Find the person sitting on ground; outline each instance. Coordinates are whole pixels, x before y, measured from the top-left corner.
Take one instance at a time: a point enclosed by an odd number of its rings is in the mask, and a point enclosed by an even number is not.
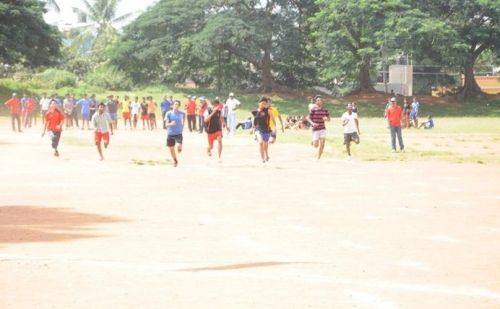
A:
[[[239,122],[236,127],[236,130],[241,127],[244,130],[251,129],[252,127],[252,119],[253,118],[249,117],[244,121],[246,122]]]
[[[422,128],[420,127],[424,126],[424,129],[432,129],[434,127],[434,123],[432,117],[432,115],[428,115],[428,118],[426,122],[421,123],[419,127],[417,128]]]

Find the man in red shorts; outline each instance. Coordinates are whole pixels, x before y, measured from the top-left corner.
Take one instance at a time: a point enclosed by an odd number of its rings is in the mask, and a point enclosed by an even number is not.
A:
[[[63,112],[60,111],[56,100],[52,100],[50,104],[49,110],[45,116],[45,124],[44,129],[42,133],[42,137],[44,136],[46,131],[48,130],[51,141],[52,147],[54,150],[54,156],[59,157],[58,147],[61,135],[64,118]]]
[[[92,123],[95,129],[95,143],[97,147],[98,152],[100,156],[100,161],[104,160],[103,153],[102,155],[101,141],[105,142],[104,143],[104,147],[107,148],[110,140],[110,136],[109,131],[113,134],[113,125],[112,120],[109,114],[105,111],[106,107],[104,103],[100,103],[98,106],[98,112],[93,115],[92,119]]]
[[[223,107],[219,100],[215,99],[212,103],[212,106],[207,108],[204,113],[204,121],[206,129],[208,136],[208,145],[207,152],[210,157],[214,142],[216,139],[218,143],[218,158],[221,159],[222,149],[223,148],[222,141],[222,128],[224,122],[222,112]]]

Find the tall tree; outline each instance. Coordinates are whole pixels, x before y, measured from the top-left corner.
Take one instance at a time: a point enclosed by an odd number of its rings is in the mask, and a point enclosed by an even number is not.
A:
[[[321,55],[322,63],[325,67],[322,71],[322,76],[327,79],[340,78],[345,78],[357,81],[357,91],[368,92],[374,91],[371,73],[374,67],[374,63],[377,58],[383,45],[391,45],[397,35],[399,21],[407,17],[408,7],[398,0],[361,0],[357,1],[341,0],[316,0],[320,9],[313,19],[315,30],[314,35]]]
[[[464,77],[464,84],[461,91],[464,97],[474,96],[482,92],[474,77],[474,66],[478,58],[482,55],[484,51],[490,50],[496,52],[500,47],[500,5],[498,0],[470,0],[466,1],[460,0],[441,1],[421,0],[410,1],[413,6],[420,8],[434,18],[437,22],[444,23],[456,32],[456,35],[452,36],[452,40],[446,40],[439,42],[429,48],[429,51],[442,51],[447,56],[442,58],[442,63],[461,66]]]
[[[43,18],[45,11],[45,3],[37,0],[27,0],[25,1],[4,1],[0,3],[0,62],[9,64],[20,63],[30,66],[48,65],[56,62],[60,52],[61,39],[56,28],[46,24]]]

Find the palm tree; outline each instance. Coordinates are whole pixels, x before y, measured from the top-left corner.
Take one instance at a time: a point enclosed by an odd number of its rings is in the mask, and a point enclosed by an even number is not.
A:
[[[88,0],[81,0],[85,7],[83,11],[89,19],[93,24],[93,28],[97,31],[98,34],[105,30],[109,27],[113,27],[113,24],[127,19],[133,15],[133,13],[128,13],[122,16],[116,17],[117,5],[123,0],[94,0],[93,4],[90,4]]]

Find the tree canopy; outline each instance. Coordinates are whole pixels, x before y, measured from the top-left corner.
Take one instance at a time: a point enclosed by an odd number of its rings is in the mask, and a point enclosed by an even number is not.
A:
[[[56,28],[48,25],[44,20],[43,17],[45,3],[37,0],[27,0],[23,1],[6,1],[0,2],[0,62],[13,65],[19,63],[28,66],[35,66],[55,64],[60,53],[60,46],[61,42],[60,35]]]

